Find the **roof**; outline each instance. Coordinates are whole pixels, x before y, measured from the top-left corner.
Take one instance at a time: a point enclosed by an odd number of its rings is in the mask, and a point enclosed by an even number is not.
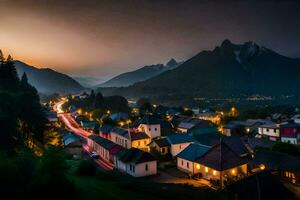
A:
[[[200,164],[214,169],[219,171],[223,171],[229,169],[248,163],[248,159],[244,158],[242,158],[237,154],[221,139],[221,140],[218,144],[213,147],[201,157],[195,161]]]
[[[235,152],[237,155],[242,156],[247,155],[249,152],[245,145],[240,137],[235,136],[231,136],[229,137],[223,137],[223,142],[229,146],[231,150]]]
[[[96,143],[103,147],[105,149],[110,150],[114,147],[116,146],[120,146],[116,144],[111,141],[101,137],[97,135],[93,135],[93,134],[87,137],[92,140]]]
[[[165,137],[163,138],[158,138],[151,141],[155,143],[161,148],[164,147],[169,147],[170,145],[170,144],[167,138]]]
[[[218,133],[218,131],[216,127],[215,126],[203,127],[196,127],[198,126],[194,127],[187,132],[190,133],[194,135],[205,134],[211,133],[212,134]]]
[[[94,127],[98,125],[98,122],[94,121],[82,121],[81,123],[82,127],[86,127],[84,128],[90,127]]]
[[[115,121],[116,120],[125,119],[129,116],[128,115],[127,113],[119,112],[118,113],[114,113],[110,115],[110,118]]]
[[[148,153],[136,148],[132,148],[128,150],[118,159],[121,161],[127,163],[133,163],[137,164],[146,162],[155,161],[157,160],[149,153]]]
[[[133,141],[134,140],[149,139],[150,138],[146,133],[142,132],[130,132],[131,140]]]
[[[195,162],[194,161],[199,158],[205,153],[209,150],[209,147],[208,147],[201,145],[193,143],[192,143],[182,151],[175,157],[178,157],[187,160]]]
[[[193,137],[188,134],[174,134],[172,135],[168,135],[167,138],[169,143],[172,144],[177,144],[186,143],[193,142],[196,140]]]
[[[79,137],[73,134],[69,133],[68,134],[64,134],[62,137],[62,139],[65,147],[66,146],[67,146],[75,142],[81,142]],[[80,145],[81,147],[81,144]]]
[[[289,122],[291,123],[281,124],[280,123],[280,128],[300,128],[300,124],[296,123],[295,123]]]
[[[196,124],[187,122],[180,122],[180,125],[179,123],[178,128],[189,129],[194,128],[192,127],[196,126]]]
[[[118,127],[113,127],[111,130],[111,132],[115,133],[119,135],[129,139],[129,136],[128,131],[129,130]]]
[[[250,200],[257,200],[270,199],[274,200],[289,199],[294,199],[292,194],[281,182],[268,171],[263,171],[263,172],[252,175],[245,178],[232,184],[227,186],[227,190],[237,199]]]
[[[270,124],[265,124],[258,126],[261,128],[265,128],[274,129],[279,128],[277,124],[273,123],[268,123]]]
[[[267,168],[275,170],[285,170],[295,172],[300,172],[300,159],[299,157],[291,156],[287,154],[279,152],[265,150],[261,150],[256,153],[255,157],[248,163],[257,166],[261,165],[259,164],[264,164]]]
[[[104,133],[110,133],[110,131],[111,131],[113,127],[109,125],[105,125],[101,127],[100,126],[99,131],[100,131]]]
[[[154,115],[146,115],[141,119],[140,124],[145,124],[149,125],[160,124],[160,120],[159,120],[158,116]]]
[[[274,146],[275,142],[268,139],[256,138],[251,138],[249,137],[246,142],[249,144],[250,148],[254,149],[255,148],[259,147],[268,148],[272,148]]]
[[[199,144],[211,147],[218,143],[220,140],[221,135],[218,133],[202,133],[204,134],[194,135],[195,140],[196,140],[198,144],[199,142]]]

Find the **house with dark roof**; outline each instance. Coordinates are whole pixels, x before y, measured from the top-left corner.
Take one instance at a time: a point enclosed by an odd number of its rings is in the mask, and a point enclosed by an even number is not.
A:
[[[262,138],[266,138],[272,141],[276,141],[280,140],[280,132],[279,125],[274,123],[269,123],[261,125],[258,128],[258,135]]]
[[[73,134],[69,133],[68,134],[64,134],[62,137],[63,144],[64,148],[64,151],[68,154],[73,156],[74,157],[80,157],[82,153],[82,142],[79,137]]]
[[[113,127],[109,125],[105,125],[99,128],[99,136],[100,136],[107,139],[111,140],[111,131],[113,128]]]
[[[116,168],[121,171],[126,173],[134,177],[141,177],[153,175],[157,174],[157,160],[150,154],[139,149],[135,148],[132,148],[127,150],[119,157],[118,158],[116,162]]]
[[[153,139],[149,145],[150,149],[152,149],[161,154],[161,155],[165,155],[169,153],[170,153],[170,149],[171,145],[166,137],[159,137],[161,138],[157,138]]]
[[[298,157],[289,155],[284,153],[267,150],[259,150],[261,151],[257,151],[255,156],[249,163],[249,167],[251,170],[251,172],[255,172],[267,170],[276,171],[280,177],[284,180],[286,180],[292,183],[300,185],[300,158]]]
[[[221,138],[219,143],[214,146],[204,154],[200,158],[195,161],[199,166],[199,172],[203,178],[214,181],[218,182],[222,189],[225,184],[230,183],[239,179],[247,175],[247,169],[248,157],[244,155],[245,149],[240,150],[239,147],[240,145],[234,142],[238,140],[226,141]]]
[[[192,143],[188,146],[176,156],[177,160],[177,168],[182,171],[186,172],[189,174],[194,175],[200,173],[200,165],[194,162],[198,159],[210,149],[209,147],[197,144],[198,143]]]
[[[160,121],[157,116],[153,115],[145,115],[141,120],[139,123],[138,130],[138,131],[146,133],[151,139],[156,137],[160,137],[161,135],[161,128]]]
[[[290,122],[283,124],[280,125],[280,133],[281,141],[284,142],[292,144],[300,144],[300,124],[295,123],[291,121]]]
[[[167,139],[171,146],[170,151],[172,156],[174,157],[192,143],[196,141],[195,140],[193,137],[188,134],[172,134],[167,136]]]
[[[133,147],[136,148],[142,149],[146,151],[150,150],[148,145],[151,141],[151,138],[144,132],[139,132],[121,128],[117,127],[115,127],[111,129],[110,134],[110,139],[111,141],[124,147],[129,149]]]

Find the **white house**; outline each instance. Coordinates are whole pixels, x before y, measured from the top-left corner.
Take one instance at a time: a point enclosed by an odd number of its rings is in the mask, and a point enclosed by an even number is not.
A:
[[[134,177],[141,177],[153,175],[157,174],[157,160],[150,154],[141,150],[135,148],[131,148],[125,153],[120,157],[118,158],[116,164],[117,162],[116,168],[123,172],[124,172]]]
[[[177,168],[182,171],[192,175],[200,173],[199,172],[199,164],[198,164],[194,162],[210,149],[209,147],[201,145],[194,143],[192,143],[177,155]]]
[[[258,127],[258,134],[262,136],[263,137],[267,137],[269,140],[276,141],[280,139],[280,130],[278,125],[276,124],[265,124]]]
[[[146,115],[141,121],[139,127],[138,125],[138,130],[147,134],[151,139],[156,137],[160,137],[161,135],[161,126],[158,119],[155,116],[151,115]]]
[[[148,145],[151,141],[149,136],[146,133],[142,132],[128,131],[130,130],[119,128],[120,127],[115,127],[111,129],[110,134],[110,140],[115,143],[128,149],[133,147],[136,148],[142,149],[148,151],[149,149]]]
[[[182,151],[188,146],[192,143],[194,142],[194,138],[188,134],[173,134],[175,135],[171,135],[167,136],[167,138],[171,146],[170,151],[172,156],[174,157]]]

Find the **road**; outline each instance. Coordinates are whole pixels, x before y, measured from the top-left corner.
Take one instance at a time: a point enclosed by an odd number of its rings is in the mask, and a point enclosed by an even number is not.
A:
[[[87,137],[93,134],[83,129],[74,119],[71,115],[70,113],[64,113],[62,106],[66,101],[65,99],[62,100],[54,105],[53,108],[54,111],[57,112],[58,118],[64,123],[68,130],[72,132],[73,134],[77,135],[86,140],[89,138]],[[113,165],[112,164],[105,161],[100,158],[99,159],[94,161],[103,169],[107,171],[113,169]],[[88,146],[85,143],[83,146],[83,150],[87,152],[89,154],[91,153]]]

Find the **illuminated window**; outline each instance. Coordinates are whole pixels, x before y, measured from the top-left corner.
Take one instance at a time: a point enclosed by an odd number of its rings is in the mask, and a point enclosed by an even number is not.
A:
[[[259,166],[260,170],[264,170],[265,169],[265,165],[263,164],[262,164]]]
[[[213,171],[213,175],[215,176],[216,175],[216,171],[214,169]]]
[[[205,167],[205,172],[208,173],[208,167]]]
[[[200,165],[198,164],[197,163],[196,167],[199,171],[200,168]]]
[[[232,175],[235,175],[236,174],[236,170],[234,169],[231,170]]]

